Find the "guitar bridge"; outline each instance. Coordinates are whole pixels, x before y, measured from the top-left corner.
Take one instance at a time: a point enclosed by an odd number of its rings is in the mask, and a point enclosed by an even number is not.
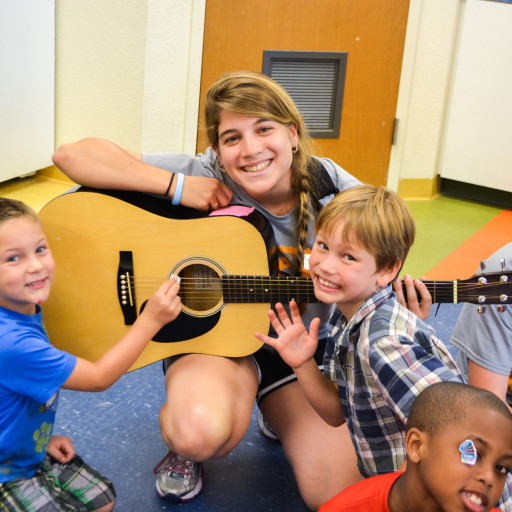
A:
[[[133,255],[132,251],[119,251],[119,263],[117,275],[117,289],[119,302],[124,318],[125,325],[133,325],[137,317],[137,312],[135,300],[134,274],[133,263]]]

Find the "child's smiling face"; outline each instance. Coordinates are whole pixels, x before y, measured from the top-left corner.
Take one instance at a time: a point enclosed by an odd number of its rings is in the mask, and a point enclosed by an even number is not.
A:
[[[400,264],[398,263],[391,268],[378,270],[375,256],[357,242],[354,236],[350,236],[348,240],[344,240],[343,235],[344,220],[340,220],[331,231],[319,230],[311,254],[309,263],[316,296],[320,301],[330,304],[335,303],[349,321],[364,301],[378,289],[387,285],[395,276]]]
[[[502,495],[507,475],[512,467],[512,422],[494,410],[472,407],[462,422],[456,422],[443,426],[432,438],[428,435],[419,464],[419,473],[427,496],[431,497],[432,507],[428,510],[439,510],[445,512],[486,512],[494,507]],[[477,459],[474,465],[462,462],[459,447],[466,440],[471,440],[477,451]]]
[[[24,216],[8,220],[0,224],[0,306],[25,314],[34,314],[36,309],[35,305],[44,303],[48,298],[55,275],[55,264],[41,225],[29,216]]]

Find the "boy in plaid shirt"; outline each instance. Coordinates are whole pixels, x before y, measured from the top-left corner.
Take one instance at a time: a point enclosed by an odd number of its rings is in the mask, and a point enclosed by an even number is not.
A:
[[[357,469],[347,467],[346,478],[340,485],[341,489],[364,477],[397,471],[405,462],[405,423],[409,410],[417,395],[427,386],[442,381],[463,381],[460,373],[450,354],[431,328],[398,302],[390,284],[398,273],[414,240],[415,228],[412,216],[405,202],[398,195],[384,187],[361,185],[340,193],[322,209],[316,224],[317,237],[309,261],[316,297],[323,302],[338,305],[330,321],[331,327],[325,353],[323,373],[319,371],[312,357],[317,346],[318,318],[311,323],[309,332],[305,329],[296,303],[291,302],[289,316],[281,303],[276,305],[276,312],[268,312],[271,322],[278,335],[277,340],[257,332],[257,338],[278,350],[282,358],[294,371],[308,400],[322,418],[333,427],[346,424],[357,456]]]

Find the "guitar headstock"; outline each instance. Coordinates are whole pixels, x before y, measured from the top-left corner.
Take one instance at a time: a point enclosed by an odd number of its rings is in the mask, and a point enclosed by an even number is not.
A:
[[[479,312],[484,312],[483,306],[487,304],[498,304],[498,311],[503,312],[506,304],[512,304],[512,281],[512,271],[507,271],[503,270],[499,272],[480,273],[475,275],[468,279],[458,281],[457,292],[458,298],[458,302],[467,302],[479,305]]]

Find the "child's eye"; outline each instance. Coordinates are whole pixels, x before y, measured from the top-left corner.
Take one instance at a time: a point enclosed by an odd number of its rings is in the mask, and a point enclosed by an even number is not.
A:
[[[36,249],[36,253],[40,253],[46,251],[47,249],[47,247],[43,245],[44,246],[40,246]]]
[[[496,468],[497,470],[500,474],[505,476],[509,474],[510,472],[510,468],[504,465],[497,465]]]
[[[259,132],[264,134],[269,133],[272,129],[272,127],[268,126],[264,126],[259,129]]]
[[[348,254],[346,254],[342,257],[345,259],[349,261],[355,261],[355,259],[352,255]]]
[[[7,259],[8,262],[15,262],[19,260],[19,256],[12,256]]]

